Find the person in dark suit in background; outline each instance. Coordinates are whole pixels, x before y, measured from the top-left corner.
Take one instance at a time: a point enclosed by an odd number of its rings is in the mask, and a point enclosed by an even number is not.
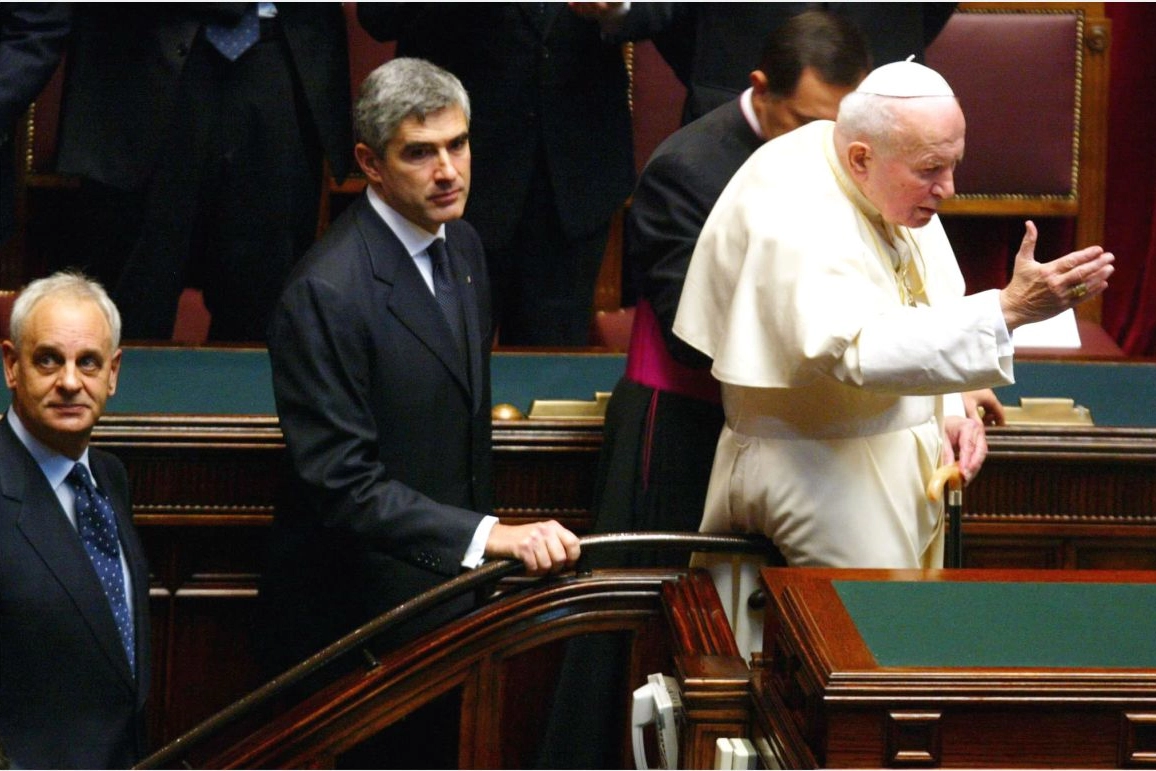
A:
[[[366,194],[350,205],[295,269],[274,312],[268,336],[276,404],[292,466],[290,493],[276,511],[272,555],[263,589],[280,660],[289,665],[368,620],[492,557],[522,559],[531,575],[570,566],[578,556],[578,538],[554,521],[511,526],[490,517],[492,489],[489,295],[482,246],[474,229],[460,219],[470,191],[470,103],[466,92],[453,75],[422,60],[399,57],[374,70],[362,86],[356,110],[356,158],[369,183]],[[470,608],[473,598],[462,598],[415,622],[402,636],[412,636]]]
[[[83,246],[76,252],[111,289],[124,315],[126,339],[166,339],[172,336],[178,299],[185,286],[201,286],[212,320],[208,336],[214,340],[260,340],[285,277],[316,236],[324,159],[339,180],[349,171],[351,146],[349,65],[345,17],[339,3],[77,3],[62,103],[57,170],[81,177],[84,206],[77,229]],[[91,249],[94,238],[108,253],[94,260]]]
[[[67,3],[0,3],[0,246],[13,235],[15,224],[16,189],[15,142],[20,118],[50,79],[60,59],[70,27],[70,9]]]
[[[858,2],[803,3],[783,2],[729,3],[689,2],[685,3],[640,3],[631,5],[630,13],[649,17],[634,23],[649,25],[657,48],[688,90],[682,119],[685,125],[732,99],[746,88],[748,74],[758,60],[765,34],[807,8],[831,11],[853,22],[867,38],[874,65],[902,60],[912,55],[922,63],[925,50],[947,22],[956,4],[905,2],[872,3]]]
[[[871,61],[865,38],[854,24],[835,14],[812,9],[777,25],[766,37],[759,67],[748,74],[750,86],[743,94],[674,133],[657,148],[641,174],[626,220],[626,269],[638,275],[640,288],[625,376],[618,382],[609,402],[593,508],[597,532],[652,530],[696,532],[701,521],[714,450],[723,422],[718,383],[710,375],[710,360],[674,336],[671,329],[693,249],[708,214],[732,175],[764,142],[815,119],[834,119],[840,101],[870,71]],[[687,554],[634,555],[638,563],[686,564]]]
[[[121,359],[119,312],[101,287],[82,276],[65,273],[31,282],[16,299],[11,319],[11,339],[2,342],[5,376],[13,400],[0,426],[0,741],[17,768],[127,768],[142,758],[145,750],[144,716],[150,678],[149,575],[143,550],[133,527],[127,471],[113,455],[89,447],[90,434],[116,389]]]
[[[464,216],[482,237],[494,290],[494,316],[502,345],[588,346],[595,285],[605,250],[612,216],[623,206],[634,181],[633,139],[628,99],[628,78],[621,47],[604,39],[598,17],[610,21],[616,10],[598,11],[588,4],[544,3],[358,3],[358,19],[377,41],[397,40],[397,55],[425,58],[459,76],[471,96],[474,112],[471,128],[476,183]],[[618,33],[629,38],[629,27]]]

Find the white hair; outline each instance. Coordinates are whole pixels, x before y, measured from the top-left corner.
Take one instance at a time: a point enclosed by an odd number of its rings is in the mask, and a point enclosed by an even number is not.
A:
[[[50,296],[63,296],[78,300],[87,300],[96,304],[109,324],[112,350],[119,348],[121,329],[121,318],[117,308],[101,284],[79,272],[61,271],[33,281],[23,289],[13,305],[9,323],[11,340],[16,349],[20,350],[27,318],[37,303]]]

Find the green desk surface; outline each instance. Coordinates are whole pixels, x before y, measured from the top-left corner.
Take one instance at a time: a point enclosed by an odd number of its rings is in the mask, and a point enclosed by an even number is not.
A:
[[[831,582],[877,663],[887,667],[1156,668],[1156,584],[996,582],[854,581],[839,580]]]
[[[255,415],[275,415],[269,357],[264,349],[150,348],[125,348],[117,393],[110,400],[106,411],[111,414],[144,414],[157,413]],[[492,356],[492,395],[494,404],[510,403],[527,413],[534,398],[595,401],[597,391],[611,391],[626,367],[624,354],[579,353],[562,355],[501,353]],[[11,398],[7,389],[0,389],[0,407],[6,408]]]
[[[1018,406],[1021,397],[1054,397],[1073,398],[1076,404],[1089,408],[1095,425],[1123,427],[1156,427],[1156,362],[1114,362],[1017,360],[1014,364],[1016,384],[994,389],[1003,404]]]
[[[187,414],[272,415],[276,413],[272,390],[270,361],[265,349],[194,349],[128,348],[124,351],[117,393],[108,403],[107,413],[142,414],[164,412]]]
[[[192,348],[141,348],[125,348],[119,391],[108,404],[109,413],[144,414],[152,413],[262,415],[275,415],[268,356],[264,349]],[[996,390],[1003,402],[1016,405],[1023,396],[1068,397],[1089,408],[1096,426],[1156,427],[1156,363],[1019,361],[1014,365],[1018,383]],[[584,353],[555,354],[500,352],[492,357],[493,403],[511,403],[526,413],[534,399],[594,400],[596,391],[611,391],[626,367],[624,354]],[[7,389],[0,389],[0,406],[6,407],[9,399]]]

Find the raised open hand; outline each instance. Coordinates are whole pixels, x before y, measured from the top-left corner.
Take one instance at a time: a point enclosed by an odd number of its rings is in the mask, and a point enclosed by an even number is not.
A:
[[[1038,232],[1033,222],[1026,220],[1024,237],[1016,256],[1012,279],[1002,291],[1000,297],[1006,323],[1009,330],[1025,324],[1044,320],[1102,293],[1107,287],[1109,278],[1113,272],[1114,256],[1099,246],[1090,246],[1046,263],[1037,262],[1034,255]]]

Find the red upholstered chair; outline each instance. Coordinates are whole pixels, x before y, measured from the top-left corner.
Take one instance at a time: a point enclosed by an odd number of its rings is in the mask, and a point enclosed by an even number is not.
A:
[[[634,318],[634,306],[612,310],[601,310],[596,312],[594,320],[594,326],[591,337],[592,346],[603,347],[615,352],[624,352],[628,350]]]
[[[954,88],[967,117],[967,154],[956,175],[956,193],[963,200],[1010,200],[1014,197],[1077,204],[1078,198],[1080,136],[1082,128],[1080,104],[1083,51],[1083,19],[1079,11],[1013,11],[958,10],[927,51],[927,64],[940,71]]]
[[[201,290],[185,289],[179,300],[172,342],[190,345],[200,345],[207,341],[211,317],[204,305]]]
[[[13,304],[18,293],[16,291],[4,290],[0,290],[0,339],[8,339],[10,331],[9,322]]]
[[[1005,226],[1013,255],[1025,218],[1035,218],[1038,226],[1050,219],[1052,237],[1065,242],[1056,246],[1070,248],[1103,242],[1109,22],[1100,3],[1024,4],[1020,3],[962,3],[926,53],[926,62],[944,75],[958,96],[967,118],[966,155],[956,174],[956,196],[941,207],[967,279],[971,279],[966,259],[982,259],[986,242],[1003,240]],[[993,275],[993,285],[1002,285],[1008,265],[971,265],[973,274]],[[1099,322],[1100,297],[1077,308],[1080,319]],[[958,227],[968,227],[970,238],[961,238],[949,220],[952,215],[967,215]],[[1049,236],[1041,229],[1041,244]],[[972,291],[990,287],[969,286]]]

